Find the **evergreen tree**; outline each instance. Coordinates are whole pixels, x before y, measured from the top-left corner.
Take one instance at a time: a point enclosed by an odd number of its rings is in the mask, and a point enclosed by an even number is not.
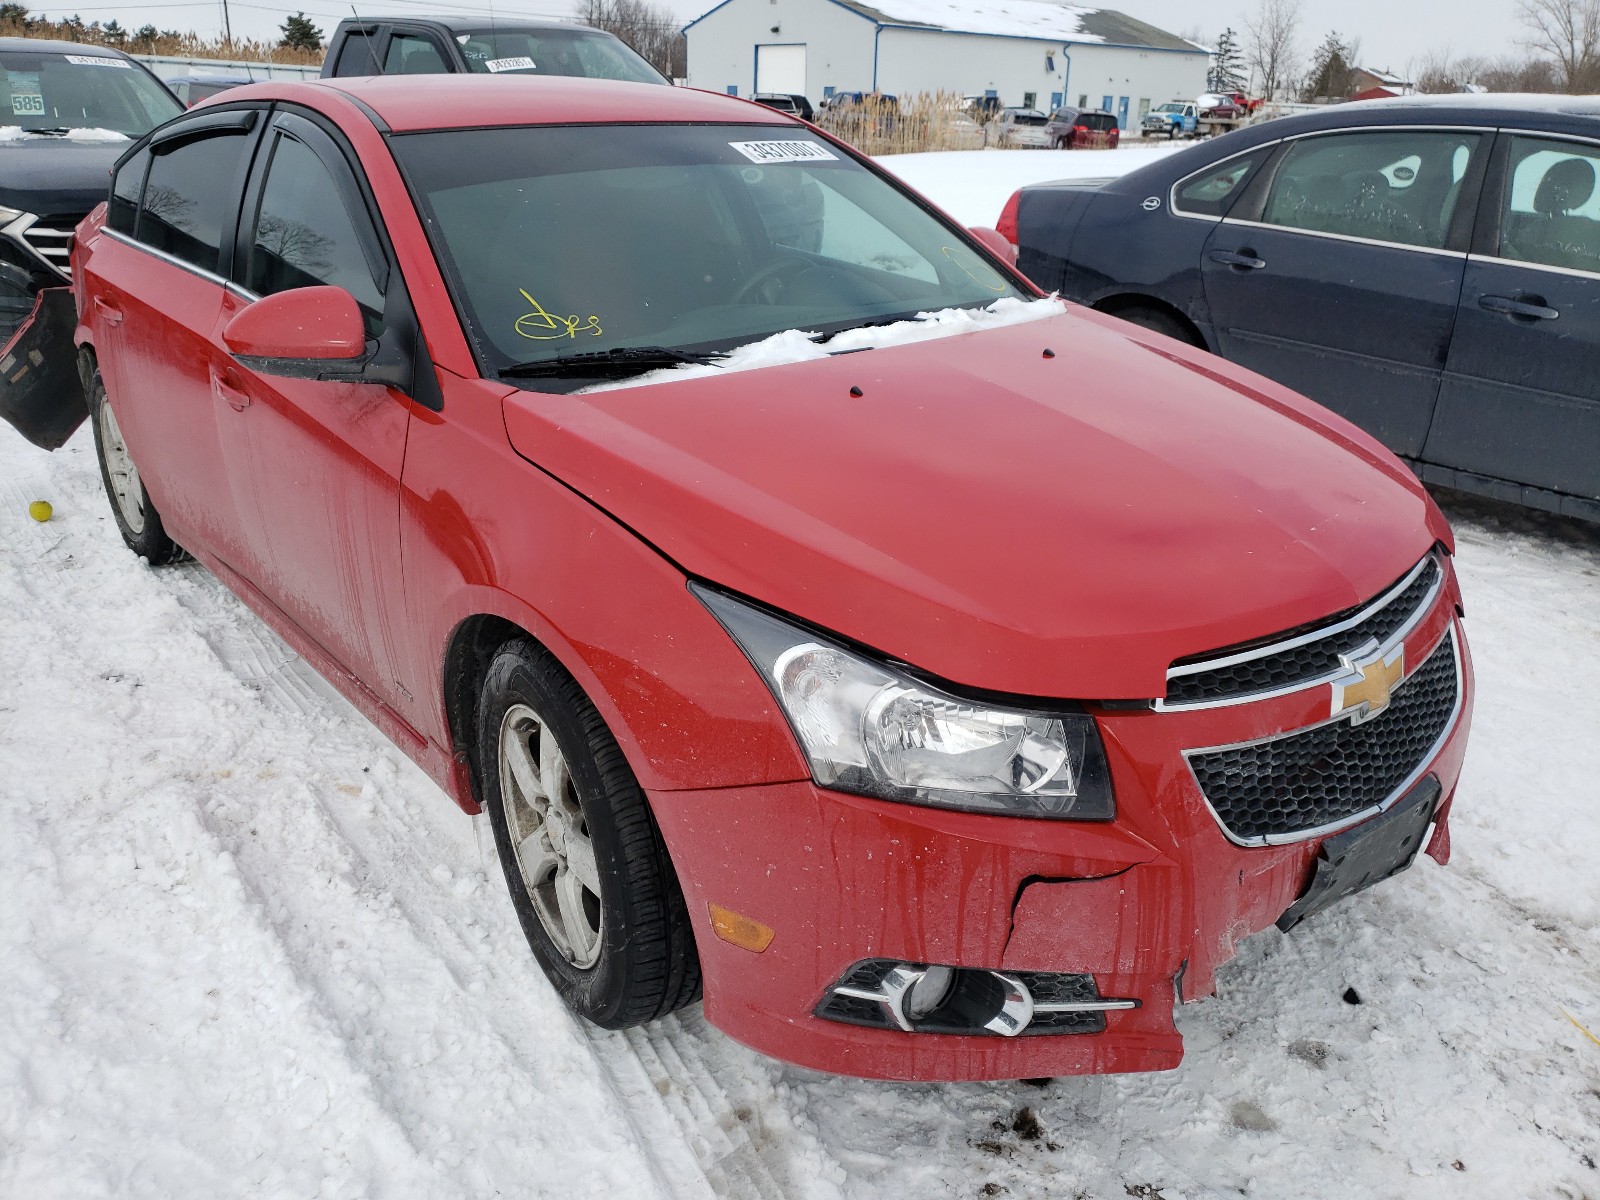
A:
[[[0,4],[0,24],[26,26],[28,22],[28,10],[23,4],[8,1]]]
[[[1216,93],[1228,94],[1246,91],[1247,81],[1242,54],[1235,31],[1230,27],[1225,29],[1216,42],[1207,81],[1207,90]]]
[[[1355,69],[1354,58],[1358,52],[1356,44],[1345,42],[1336,31],[1328,33],[1314,54],[1301,97],[1308,102],[1323,98],[1346,99],[1351,91]]]
[[[281,47],[313,51],[319,51],[323,48],[322,32],[302,11],[288,17],[281,26],[282,38],[280,42]]]
[[[160,35],[156,27],[147,23],[141,27],[132,35],[134,42],[147,47],[151,47]]]
[[[105,43],[112,46],[122,46],[127,40],[127,34],[118,21],[114,19],[107,23],[102,32]]]

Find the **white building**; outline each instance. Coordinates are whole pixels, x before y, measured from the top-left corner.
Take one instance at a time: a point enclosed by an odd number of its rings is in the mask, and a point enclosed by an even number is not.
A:
[[[1049,109],[1063,104],[1109,108],[1126,128],[1136,128],[1144,111],[1173,99],[1192,99],[1204,91],[1209,59],[1208,50],[1116,11],[1069,6],[1042,0],[834,0],[725,0],[684,27],[688,44],[688,81],[691,86],[748,96],[758,92],[801,93],[816,101],[836,92],[879,92],[900,96],[939,91],[997,97],[1004,103]]]

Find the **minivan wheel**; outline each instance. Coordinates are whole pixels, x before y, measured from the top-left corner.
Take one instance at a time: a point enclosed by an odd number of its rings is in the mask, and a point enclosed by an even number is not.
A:
[[[477,735],[483,793],[507,886],[530,948],[552,983],[572,1009],[601,1027],[616,1029],[640,1024],[687,1005],[700,995],[700,969],[682,892],[644,794],[603,719],[570,675],[542,648],[526,639],[503,646],[491,663],[479,697]]]
[[[135,553],[147,559],[152,566],[168,565],[186,559],[186,552],[166,534],[159,514],[150,500],[138,470],[130,454],[107,396],[99,369],[95,368],[90,378],[88,400],[102,479],[120,533],[126,545]]]

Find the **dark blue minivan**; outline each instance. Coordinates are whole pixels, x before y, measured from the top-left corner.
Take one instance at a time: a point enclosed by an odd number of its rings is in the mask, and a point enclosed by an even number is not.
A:
[[[1413,464],[1424,480],[1600,521],[1600,98],[1473,95],[1355,103],[1240,130],[1104,184],[1062,183],[1025,188],[1010,203],[1001,225],[1020,245],[1020,267],[1043,288],[1210,350],[1302,392],[1364,427]]]

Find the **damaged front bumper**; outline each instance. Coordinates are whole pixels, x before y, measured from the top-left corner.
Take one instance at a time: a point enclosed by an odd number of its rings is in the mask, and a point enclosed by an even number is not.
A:
[[[77,318],[74,294],[68,286],[42,288],[34,294],[32,307],[0,348],[0,416],[30,442],[48,451],[63,445],[88,416],[85,388],[79,369],[74,341]]]

